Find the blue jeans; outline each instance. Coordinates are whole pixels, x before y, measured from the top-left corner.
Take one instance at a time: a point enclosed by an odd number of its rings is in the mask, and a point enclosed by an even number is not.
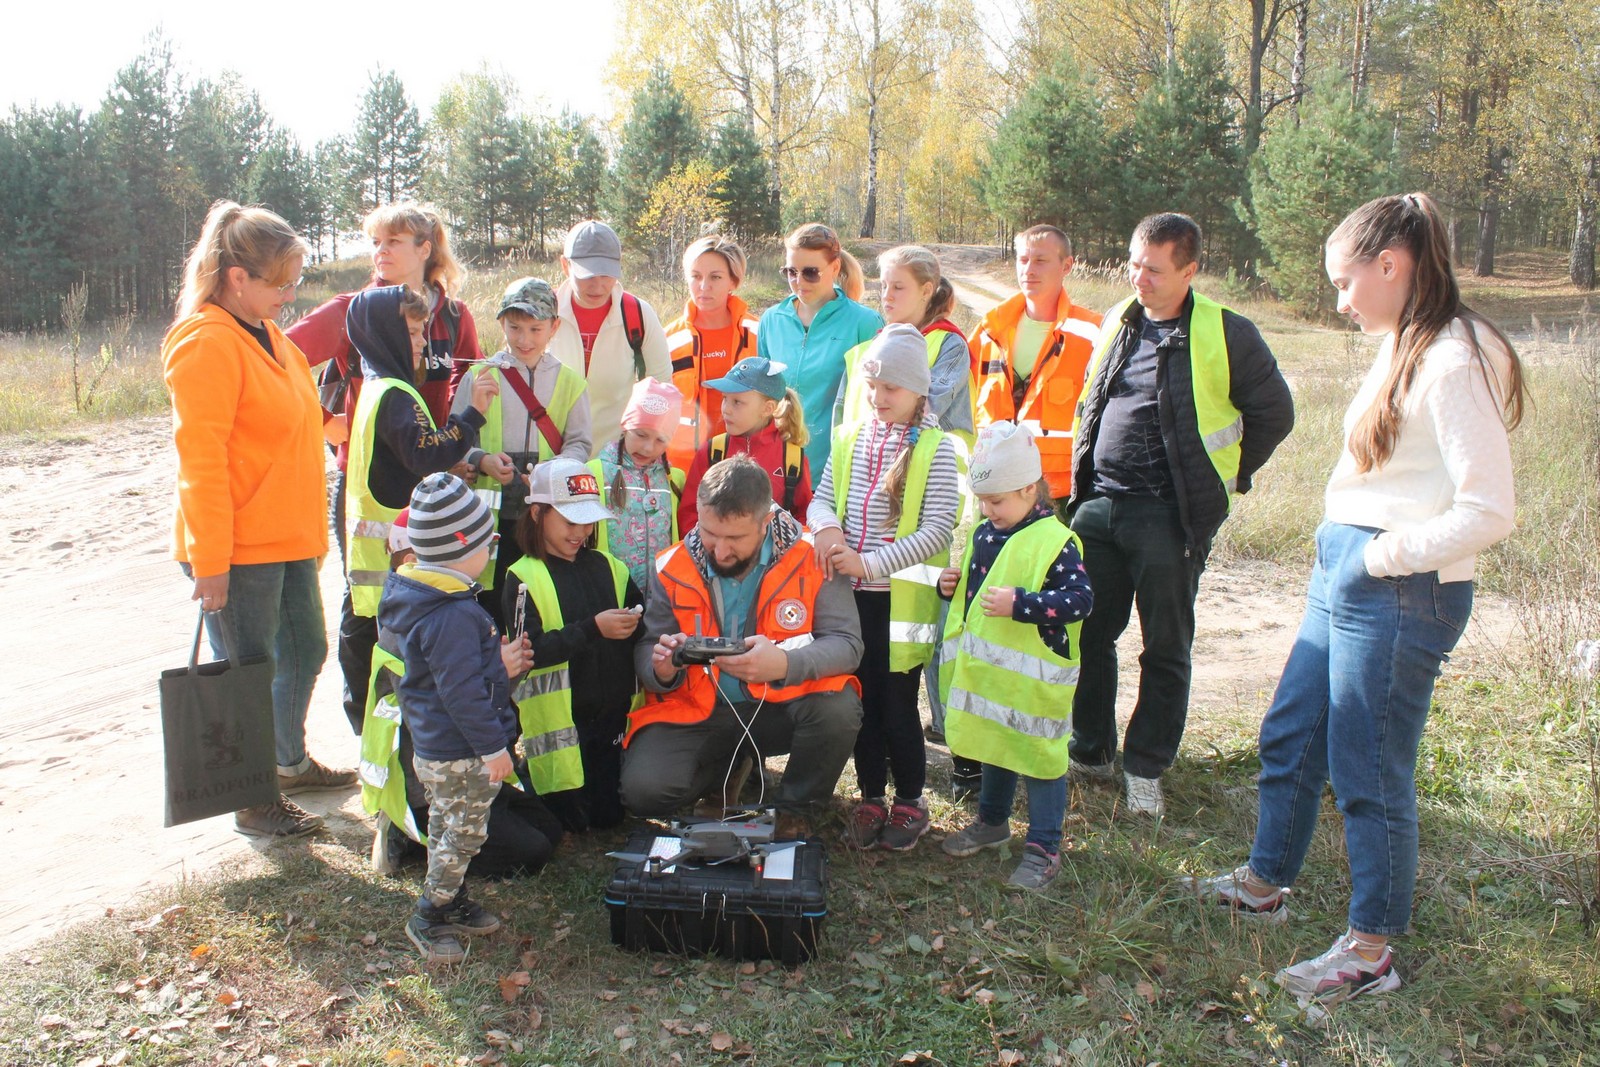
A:
[[[1470,581],[1440,583],[1436,571],[1382,579],[1367,575],[1362,552],[1377,530],[1324,522],[1317,531],[1315,564],[1309,585],[1305,615],[1260,733],[1259,816],[1249,866],[1257,876],[1274,885],[1293,885],[1309,848],[1325,784],[1331,781],[1343,819],[1352,886],[1348,924],[1357,932],[1386,936],[1403,934],[1408,927],[1416,878],[1418,838],[1415,765],[1435,681],[1470,616],[1474,589]]]
[[[227,604],[221,612],[206,615],[206,628],[215,657],[225,657],[224,632],[232,653],[241,658],[270,654],[275,664],[272,688],[277,766],[287,771],[303,770],[306,761],[305,726],[314,684],[327,656],[328,648],[316,560],[230,566]]]
[[[1053,855],[1059,851],[1067,799],[1066,776],[1047,780],[1023,776],[999,766],[984,763],[978,802],[978,818],[987,825],[1005,825],[1009,820],[1019,776],[1026,782],[1029,825],[1024,842],[1037,844]]]

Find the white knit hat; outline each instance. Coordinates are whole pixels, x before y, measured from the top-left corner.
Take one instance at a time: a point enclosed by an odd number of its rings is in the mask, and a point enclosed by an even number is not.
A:
[[[858,368],[860,376],[911,390],[920,396],[926,397],[930,392],[931,380],[926,341],[920,330],[908,324],[898,323],[885,326],[867,347]]]
[[[970,467],[969,484],[973,494],[995,494],[1022,489],[1039,481],[1042,476],[1042,459],[1031,430],[1007,420],[1000,420],[983,428],[978,435]]]

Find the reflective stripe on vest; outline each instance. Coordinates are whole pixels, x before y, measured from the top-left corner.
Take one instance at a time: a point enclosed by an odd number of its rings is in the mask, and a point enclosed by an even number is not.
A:
[[[523,736],[522,745],[533,787],[540,794],[580,788],[585,782],[578,734],[573,721],[569,671],[566,662],[530,671],[512,690]],[[524,556],[510,566],[509,572],[522,582],[538,613],[543,630],[556,631],[566,624],[550,573],[543,561]],[[629,571],[609,554],[604,557],[612,569],[617,606],[623,605]]]
[[[361,735],[359,768],[363,808],[369,814],[382,813],[411,838],[426,846],[428,842],[416,822],[406,797],[404,773],[400,760],[400,727],[403,715],[396,690],[405,669],[403,662],[380,646],[373,648],[372,671]]]
[[[890,669],[901,673],[928,664],[938,637],[938,623],[942,602],[937,589],[941,567],[934,558],[890,574]],[[932,464],[944,432],[924,427],[913,447],[895,537],[896,541],[911,536],[920,526],[925,492]],[[853,450],[863,424],[859,422],[842,427],[835,435],[832,454],[836,514],[842,525],[848,500],[853,463]]]
[[[1231,378],[1222,314],[1226,308],[1195,291],[1189,325],[1189,345],[1192,389],[1198,430],[1202,444],[1227,494],[1227,504],[1236,490],[1242,449],[1243,426],[1242,413],[1230,402]],[[1091,387],[1106,355],[1123,331],[1107,329],[1093,355],[1073,420],[1073,432],[1076,437]],[[1106,313],[1106,322],[1119,322],[1134,299],[1129,298]]]
[[[572,408],[585,391],[585,378],[562,363],[546,410],[551,420],[563,435]],[[479,435],[479,447],[486,453],[504,452],[504,411],[501,396],[497,394],[492,399]],[[502,500],[502,485],[490,475],[479,475],[473,484],[475,490],[491,511],[494,528],[498,529]],[[498,548],[497,544],[491,544],[489,558],[477,581],[484,590],[493,590]],[[556,453],[534,423],[531,438],[537,445],[537,462],[542,463],[552,458]],[[470,372],[457,387],[470,390],[478,373],[491,372],[488,368],[479,367]]]
[[[346,486],[346,573],[354,615],[376,617],[382,587],[389,570],[390,554],[387,542],[389,527],[400,509],[384,507],[372,494],[369,479],[375,439],[377,415],[382,400],[390,390],[398,388],[409,394],[428,420],[429,429],[436,428],[426,403],[411,384],[395,378],[381,378],[363,384],[350,430]]]
[[[675,467],[669,467],[670,507],[670,545],[681,541],[678,520],[678,510],[686,480],[686,472]],[[596,548],[610,555],[610,530],[614,523],[620,524],[624,519],[619,508],[617,520],[605,520],[597,524],[596,537]],[[609,480],[605,473],[602,459],[597,457],[588,463],[588,468],[595,476],[600,487],[603,502],[609,500]],[[617,444],[619,450],[622,446],[620,440]]]
[[[982,604],[985,591],[992,586],[1038,590],[1067,542],[1077,540],[1067,526],[1048,516],[1009,537],[968,607],[966,593],[973,542],[970,536],[946,626],[940,661],[940,688],[947,708],[946,735],[953,753],[1039,779],[1054,779],[1067,772],[1073,696],[1078,676],[1078,661],[1058,655],[1043,640],[1038,626],[985,615]],[[1068,646],[1075,656],[1081,622],[1067,624]]]

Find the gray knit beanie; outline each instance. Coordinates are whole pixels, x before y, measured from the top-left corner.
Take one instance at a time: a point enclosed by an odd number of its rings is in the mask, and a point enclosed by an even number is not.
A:
[[[930,393],[931,381],[925,336],[916,327],[901,323],[886,325],[867,347],[857,370],[862,378],[869,378],[911,390],[920,396],[926,397]]]
[[[444,565],[466,559],[489,543],[494,531],[493,516],[487,504],[461,479],[448,473],[434,473],[425,477],[412,493],[408,524],[412,547],[420,563]]]
[[[1000,420],[983,428],[978,435],[970,467],[969,482],[972,493],[987,495],[1019,490],[1038,482],[1042,476],[1042,460],[1032,431],[1007,420]]]

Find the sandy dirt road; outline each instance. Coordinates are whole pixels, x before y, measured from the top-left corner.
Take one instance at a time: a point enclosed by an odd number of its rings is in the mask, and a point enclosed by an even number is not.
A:
[[[0,845],[6,861],[0,880],[0,952],[13,953],[63,927],[119,907],[143,891],[222,868],[248,869],[270,845],[236,835],[226,816],[166,830],[161,826],[162,769],[157,687],[159,671],[185,663],[196,614],[187,583],[168,557],[175,463],[167,418],[146,418],[98,428],[78,443],[0,442],[0,620],[7,654],[0,698]],[[1260,718],[1298,623],[1304,575],[1270,565],[1214,566],[1201,583],[1194,691],[1186,751],[1204,751],[1209,740]],[[314,695],[309,727],[311,752],[330,765],[353,766],[358,748],[339,707],[339,674],[331,654]],[[991,250],[940,246],[962,300],[980,313],[1008,294],[984,268]],[[1458,657],[1494,653],[1512,632],[1510,608],[1483,597]],[[353,792],[301,795],[296,801],[331,818],[341,840],[364,841],[359,800]],[[1138,640],[1136,622],[1123,642],[1122,713],[1131,705]],[[322,586],[330,632],[336,624],[341,581],[336,562],[324,568]]]

